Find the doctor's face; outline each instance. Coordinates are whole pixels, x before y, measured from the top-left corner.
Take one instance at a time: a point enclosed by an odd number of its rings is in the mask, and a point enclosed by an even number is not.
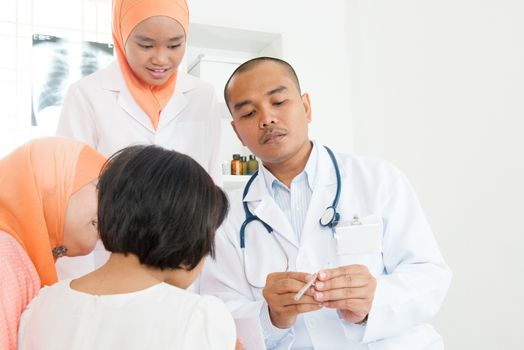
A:
[[[240,141],[266,164],[280,164],[295,157],[302,151],[310,147],[308,135],[308,125],[311,120],[311,114],[309,98],[307,94],[300,95],[297,85],[284,67],[276,62],[262,62],[248,70],[237,75],[231,80],[228,91],[228,105],[233,118],[232,125]]]
[[[128,38],[125,45],[125,50],[127,61],[133,72],[143,82],[155,86],[162,86],[176,72],[185,52],[185,33],[183,27],[175,20],[169,17],[161,16],[153,16],[141,22],[133,29]]]

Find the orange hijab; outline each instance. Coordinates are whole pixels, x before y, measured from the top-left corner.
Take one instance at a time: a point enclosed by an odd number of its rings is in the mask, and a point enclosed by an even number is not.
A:
[[[187,4],[185,0],[113,0],[113,13],[112,32],[115,49],[119,65],[125,81],[132,95],[139,105],[149,117],[155,130],[158,125],[160,113],[162,109],[167,103],[175,90],[177,75],[177,71],[161,86],[153,86],[144,83],[135,76],[127,61],[125,50],[125,44],[132,30],[141,22],[150,17],[157,16],[164,16],[171,17],[182,25],[187,37],[189,21],[189,12]]]
[[[26,252],[38,272],[42,285],[51,285],[57,281],[57,277],[52,249],[60,245],[63,238],[65,216],[69,197],[85,185],[97,178],[106,158],[89,146],[79,142],[67,139],[50,137],[33,140],[15,150],[0,161],[0,229],[14,237]]]

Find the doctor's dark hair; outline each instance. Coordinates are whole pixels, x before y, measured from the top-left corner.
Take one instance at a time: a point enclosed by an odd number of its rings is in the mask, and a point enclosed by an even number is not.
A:
[[[224,88],[224,99],[229,110],[229,94],[228,96],[230,81],[236,76],[242,73],[250,70],[260,64],[264,62],[272,62],[277,64],[284,68],[288,75],[294,82],[298,90],[299,94],[301,94],[301,90],[299,80],[297,75],[293,67],[287,62],[281,59],[270,57],[263,56],[248,60],[237,67],[227,81]]]
[[[101,239],[106,249],[114,253],[133,254],[138,257],[141,264],[160,269],[170,269],[183,268],[190,271],[208,254],[214,257],[214,236],[216,229],[220,226],[228,212],[228,201],[223,191],[215,185],[208,173],[193,159],[183,154],[154,146],[131,146],[118,152],[109,159],[102,171],[98,186],[98,227]]]

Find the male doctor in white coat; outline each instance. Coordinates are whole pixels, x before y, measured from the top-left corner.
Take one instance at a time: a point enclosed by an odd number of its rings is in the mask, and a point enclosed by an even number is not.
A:
[[[225,301],[238,323],[249,322],[255,325],[250,331],[261,338],[268,349],[443,349],[443,341],[439,334],[427,323],[439,310],[450,284],[451,273],[444,261],[413,190],[399,171],[387,162],[342,154],[334,154],[326,147],[310,140],[308,134],[311,112],[309,95],[301,93],[299,83],[293,68],[286,62],[273,58],[261,57],[246,62],[234,72],[225,87],[225,98],[233,118],[232,125],[238,137],[262,162],[259,171],[245,188],[230,193],[231,212],[216,236],[216,259],[207,261],[202,275],[201,293],[215,295]],[[301,297],[298,293],[310,280],[315,282]]]

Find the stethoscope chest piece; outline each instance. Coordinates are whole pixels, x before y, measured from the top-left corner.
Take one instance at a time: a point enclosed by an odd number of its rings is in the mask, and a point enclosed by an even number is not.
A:
[[[324,213],[321,217],[319,221],[320,225],[323,227],[333,227],[337,225],[340,218],[339,212],[338,214],[333,206],[331,206],[327,208],[326,209]]]
[[[337,187],[335,196],[331,206],[327,207],[320,219],[319,222],[322,227],[328,227],[334,230],[340,219],[340,214],[336,211],[341,191],[341,177],[337,161],[332,151],[328,147],[324,146],[330,157],[335,171]],[[273,230],[271,226],[259,218],[251,212],[245,199],[249,191],[251,184],[258,174],[258,170],[252,176],[246,184],[244,188],[242,199],[243,199],[243,206],[245,214],[245,219],[240,228],[240,247],[244,250],[246,246],[245,242],[246,232],[246,226],[253,221],[257,221],[261,222],[269,234],[273,234]]]
[[[271,272],[281,272],[289,270],[289,257],[286,249],[275,235],[275,233],[270,225],[251,212],[245,199],[249,191],[251,184],[258,174],[257,170],[245,185],[242,198],[245,215],[245,219],[240,228],[239,236],[240,240],[240,248],[242,249],[244,273],[247,280],[251,287],[256,288],[263,288],[265,284],[267,274]],[[335,232],[335,227],[338,223],[340,219],[340,214],[336,211],[341,191],[341,177],[337,161],[332,151],[327,147],[325,147],[332,161],[335,172],[337,186],[336,193],[331,206],[327,207],[325,211],[319,220],[320,226],[332,228],[333,235]],[[263,226],[269,235],[250,237],[251,241],[250,245],[255,247],[251,255],[252,261],[246,253],[247,245],[246,227],[253,221],[259,221]],[[280,250],[282,254],[275,253]]]

